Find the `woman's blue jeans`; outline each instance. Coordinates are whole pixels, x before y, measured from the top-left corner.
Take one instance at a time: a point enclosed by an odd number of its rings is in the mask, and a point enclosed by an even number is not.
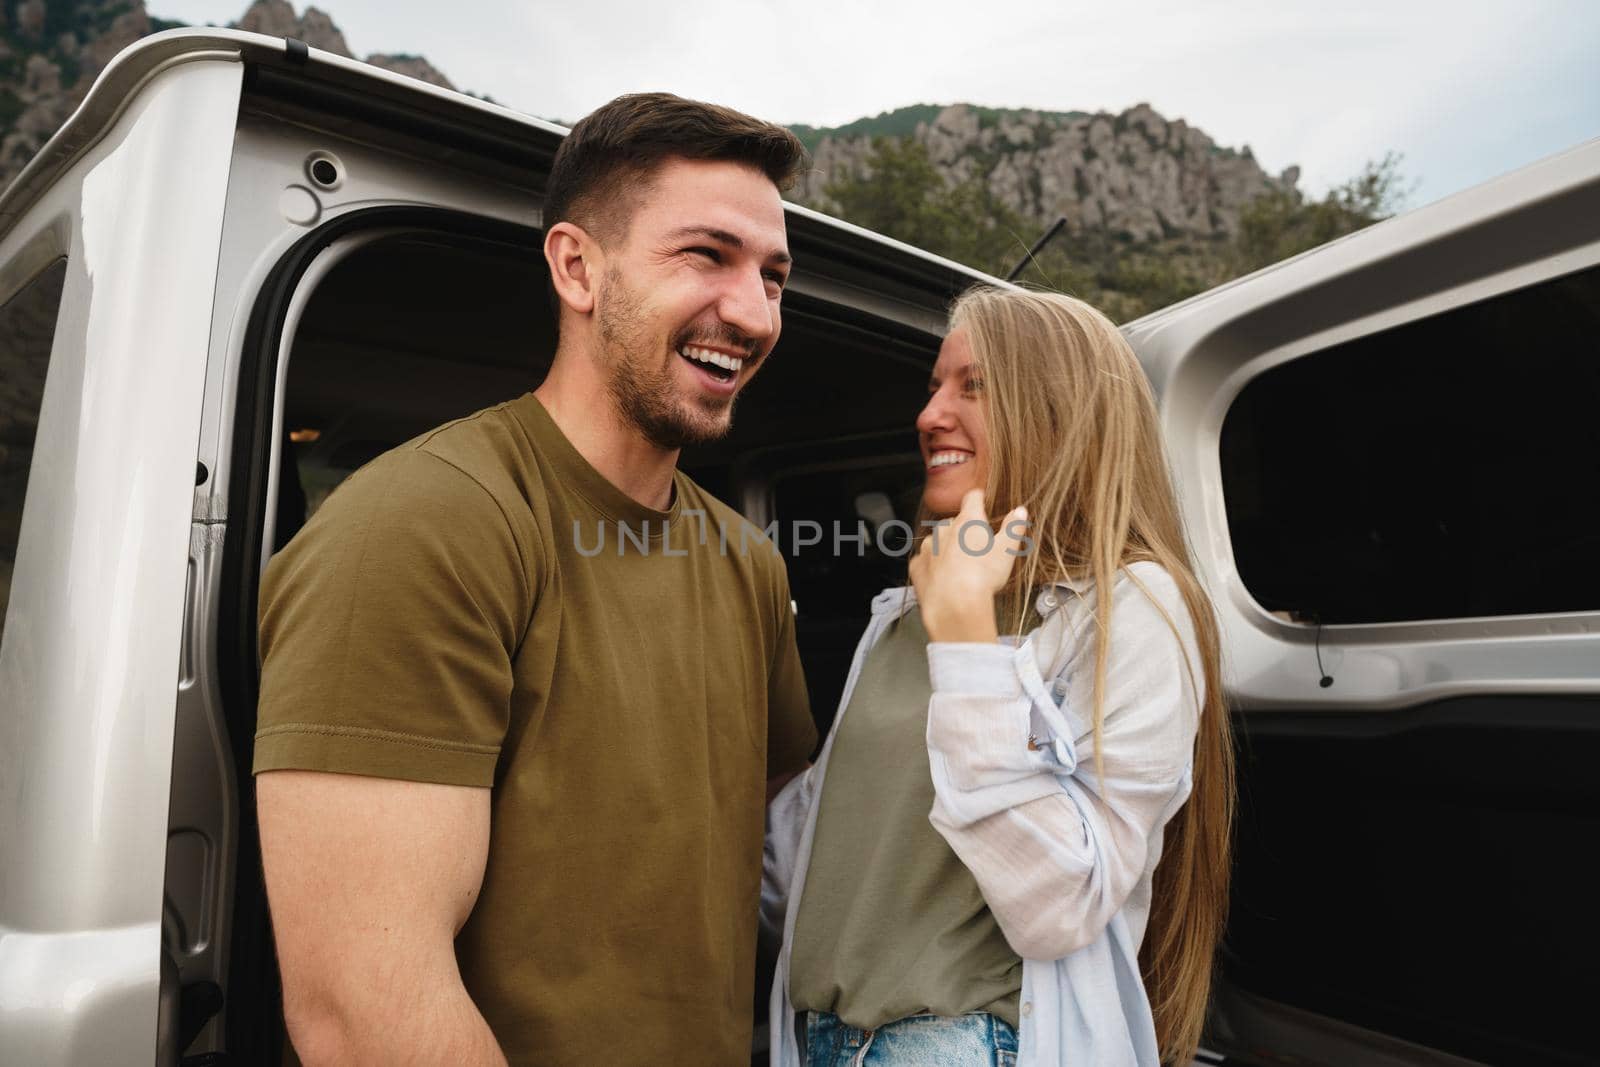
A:
[[[805,1021],[805,1067],[1015,1067],[1017,1050],[1017,1033],[1008,1023],[986,1012],[953,1017],[921,1014],[897,1020],[870,1031],[849,1026],[832,1013],[808,1012]]]

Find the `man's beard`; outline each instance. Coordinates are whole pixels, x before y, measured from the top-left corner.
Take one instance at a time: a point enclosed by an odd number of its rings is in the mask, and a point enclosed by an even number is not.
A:
[[[704,331],[686,330],[672,341],[665,362],[656,363],[662,353],[654,346],[660,343],[646,324],[642,299],[626,285],[614,267],[605,274],[603,296],[596,310],[607,390],[621,416],[661,449],[676,450],[721,439],[730,429],[734,398],[719,398],[697,393],[687,401],[680,399],[678,382],[670,360],[678,357],[683,344],[705,339]],[[753,346],[741,338],[736,345],[747,349]]]

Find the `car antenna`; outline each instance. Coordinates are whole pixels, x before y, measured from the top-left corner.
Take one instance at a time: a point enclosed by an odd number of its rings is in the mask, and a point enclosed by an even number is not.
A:
[[[1011,271],[1006,275],[1005,280],[1009,282],[1015,280],[1042,249],[1067,226],[1068,218],[1063,215],[1056,220],[1033,245]]]

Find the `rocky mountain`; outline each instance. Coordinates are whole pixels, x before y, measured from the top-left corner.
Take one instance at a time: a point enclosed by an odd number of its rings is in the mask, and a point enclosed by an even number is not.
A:
[[[831,183],[860,178],[869,170],[874,137],[909,137],[923,144],[933,165],[953,188],[976,178],[993,198],[1041,230],[1064,215],[1071,230],[1140,244],[1178,237],[1225,237],[1236,233],[1242,208],[1264,193],[1295,190],[1296,168],[1272,177],[1259,166],[1248,149],[1225,148],[1182,120],[1168,120],[1143,103],[1120,114],[991,109],[962,104],[943,107],[924,103],[831,129],[794,126],[813,153],[814,165],[793,194],[803,202],[823,210],[838,210],[827,193]],[[0,0],[0,186],[12,178],[68,116],[111,57],[139,37],[177,24],[151,18],[140,0]],[[263,34],[297,37],[320,49],[351,57],[349,45],[329,14],[311,6],[298,15],[289,0],[256,0],[233,25]],[[448,88],[452,82],[419,55],[372,54],[364,61]]]
[[[1223,147],[1184,120],[1168,120],[1143,103],[1119,114],[988,109],[959,104],[941,108],[919,105],[835,130],[796,129],[812,150],[813,167],[797,188],[797,198],[824,211],[835,208],[826,190],[835,182],[860,179],[870,167],[874,136],[908,135],[925,146],[930,160],[952,186],[976,178],[996,200],[1042,229],[1064,216],[1070,232],[1097,232],[1139,243],[1175,237],[1231,236],[1237,231],[1242,208],[1266,192],[1293,192],[1300,173],[1292,167],[1274,178],[1256,162],[1247,146],[1240,150]]]
[[[328,14],[315,7],[306,8],[304,14],[297,17],[289,0],[256,0],[234,26],[243,30],[281,37],[293,37],[306,42],[309,46],[347,57],[354,57],[341,32]],[[364,62],[448,89],[455,89],[454,85],[425,59],[418,55],[373,53],[366,56]]]
[[[8,182],[70,115],[100,71],[117,52],[140,37],[170,25],[148,17],[140,0],[131,3],[93,0],[75,5],[41,0],[5,0],[0,7],[0,183]]]
[[[141,0],[5,0],[0,3],[0,188],[7,184],[68,117],[87,93],[96,76],[119,51],[145,35],[182,24],[149,17]],[[354,58],[344,38],[328,14],[312,6],[298,17],[288,0],[256,0],[233,26],[276,36],[293,36],[317,48]],[[454,88],[443,74],[418,55],[370,54],[363,61],[447,88]]]

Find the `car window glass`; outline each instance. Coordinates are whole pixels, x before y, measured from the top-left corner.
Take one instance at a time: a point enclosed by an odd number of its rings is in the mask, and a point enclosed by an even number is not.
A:
[[[1600,610],[1600,321],[1600,268],[1591,268],[1394,328],[1294,360],[1259,375],[1232,402],[1221,436],[1222,477],[1234,557],[1244,584],[1263,607],[1293,621],[1368,623]]]
[[[8,609],[22,517],[48,365],[66,271],[66,260],[57,260],[0,308],[0,639]]]

